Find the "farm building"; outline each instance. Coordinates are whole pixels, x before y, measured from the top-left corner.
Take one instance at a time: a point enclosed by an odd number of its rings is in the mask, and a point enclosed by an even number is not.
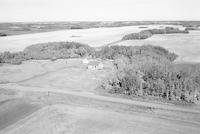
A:
[[[92,70],[96,70],[103,69],[103,67],[104,67],[102,63],[98,61],[91,61],[90,63],[89,61],[88,68],[88,69]]]
[[[51,60],[52,61],[56,61],[58,59],[56,57],[52,57]]]
[[[84,64],[88,64],[89,62],[90,61],[86,58],[82,60],[83,65]]]

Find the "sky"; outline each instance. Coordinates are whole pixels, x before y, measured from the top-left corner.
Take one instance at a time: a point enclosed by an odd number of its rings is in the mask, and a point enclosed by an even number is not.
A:
[[[134,21],[157,20],[200,20],[200,0],[0,0],[0,22],[16,22],[47,21]]]

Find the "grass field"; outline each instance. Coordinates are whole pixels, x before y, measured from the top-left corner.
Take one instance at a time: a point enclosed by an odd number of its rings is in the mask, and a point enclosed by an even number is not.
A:
[[[27,61],[20,65],[16,66],[9,65],[5,65],[0,68],[0,75],[2,76],[0,79],[0,83],[4,84],[7,83],[20,83],[20,85],[24,85],[34,87],[46,87],[53,88],[53,87],[65,90],[77,91],[94,92],[94,89],[98,87],[100,81],[106,76],[111,69],[112,65],[109,61],[104,61],[105,70],[99,70],[91,71],[87,69],[87,65],[86,65],[82,63],[82,59],[75,59],[61,60],[63,59],[52,62],[51,60]]]

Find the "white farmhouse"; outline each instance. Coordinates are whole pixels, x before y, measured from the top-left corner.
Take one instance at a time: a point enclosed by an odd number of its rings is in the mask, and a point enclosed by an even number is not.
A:
[[[90,61],[86,58],[82,60],[83,65],[84,64],[88,64],[89,62]]]
[[[103,69],[103,67],[104,67],[102,63],[98,61],[91,61],[90,63],[89,61],[88,68],[88,69],[92,70],[96,70]]]

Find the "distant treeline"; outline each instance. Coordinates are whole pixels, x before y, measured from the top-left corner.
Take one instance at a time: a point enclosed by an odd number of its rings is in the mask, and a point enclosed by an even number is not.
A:
[[[167,34],[182,33],[189,33],[188,30],[180,30],[177,28],[169,27],[167,27],[163,29],[156,29],[142,30],[141,32],[137,33],[133,33],[126,35],[121,39],[123,40],[137,40],[146,39],[156,34]]]
[[[187,31],[192,30],[200,30],[200,28],[198,27],[186,27],[185,30],[189,30]]]

